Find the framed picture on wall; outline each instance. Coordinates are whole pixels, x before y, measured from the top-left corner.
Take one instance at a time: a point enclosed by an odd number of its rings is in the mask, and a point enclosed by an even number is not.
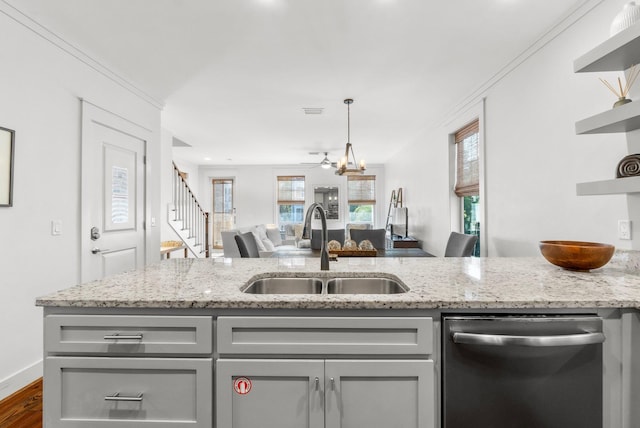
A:
[[[13,169],[14,147],[15,131],[1,127],[0,128],[0,207],[8,207],[12,206],[13,196],[12,188],[13,186]]]

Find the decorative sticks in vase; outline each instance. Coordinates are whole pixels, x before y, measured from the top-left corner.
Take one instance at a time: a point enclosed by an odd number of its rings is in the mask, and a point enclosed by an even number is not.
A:
[[[613,106],[615,108],[630,102],[632,101],[626,97],[639,74],[640,73],[640,69],[634,65],[630,67],[628,77],[626,80],[626,83],[623,89],[620,77],[617,78],[618,84],[618,88],[616,88],[611,84],[605,80],[601,78],[598,79],[612,92],[618,97],[618,101],[615,102]]]

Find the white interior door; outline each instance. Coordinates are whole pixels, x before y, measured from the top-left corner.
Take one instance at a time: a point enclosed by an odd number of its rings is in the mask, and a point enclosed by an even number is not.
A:
[[[82,283],[117,273],[135,269],[143,266],[145,262],[145,232],[144,228],[145,208],[145,169],[144,160],[146,147],[145,132],[134,124],[83,101],[82,160],[82,228],[81,233],[82,247],[81,251]]]

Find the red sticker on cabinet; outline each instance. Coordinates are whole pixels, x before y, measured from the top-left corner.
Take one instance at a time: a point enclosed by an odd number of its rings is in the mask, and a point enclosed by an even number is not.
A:
[[[249,393],[252,387],[252,383],[251,380],[245,377],[240,377],[235,379],[234,384],[234,389],[237,394],[241,395],[245,395]]]

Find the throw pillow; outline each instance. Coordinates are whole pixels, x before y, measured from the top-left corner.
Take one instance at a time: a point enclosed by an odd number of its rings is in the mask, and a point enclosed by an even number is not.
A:
[[[266,231],[267,238],[272,242],[274,246],[278,246],[282,245],[282,241],[279,229],[273,228],[267,228]]]
[[[310,239],[302,239],[297,243],[298,248],[310,248]]]
[[[270,239],[264,239],[263,238],[262,243],[266,250],[267,251],[271,252],[275,251],[275,247],[273,243]]]
[[[255,240],[259,251],[267,251],[263,242],[256,231],[252,231],[252,234]]]
[[[261,241],[268,238],[266,233],[266,229],[265,225],[261,224],[254,227],[254,232],[257,233],[258,236]]]

